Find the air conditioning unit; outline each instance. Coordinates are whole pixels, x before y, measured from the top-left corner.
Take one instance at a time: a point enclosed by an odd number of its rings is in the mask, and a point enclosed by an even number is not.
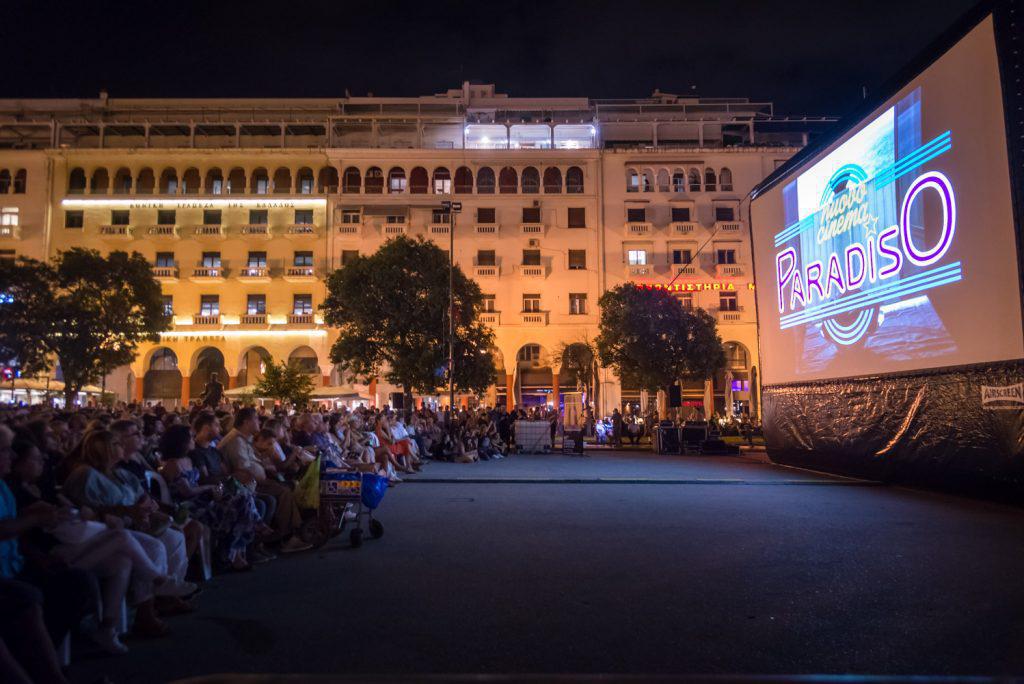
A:
[[[539,239],[529,239],[528,242],[528,246],[531,247],[540,247],[540,243]]]

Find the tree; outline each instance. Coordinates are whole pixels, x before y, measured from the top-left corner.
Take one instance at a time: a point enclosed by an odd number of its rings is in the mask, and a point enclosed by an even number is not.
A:
[[[576,379],[577,385],[575,389],[585,391],[589,401],[594,399],[593,390],[597,375],[596,361],[597,353],[592,343],[586,340],[569,344],[564,344],[557,348],[555,353],[562,361],[563,374],[572,374]]]
[[[269,363],[257,384],[254,392],[256,396],[272,398],[279,401],[283,404],[290,403],[297,408],[301,408],[308,404],[314,385],[313,380],[296,365],[282,361],[278,363]]]
[[[432,393],[447,385],[449,268],[447,253],[431,242],[401,236],[388,241],[373,255],[358,257],[329,276],[327,283],[328,295],[322,307],[326,323],[337,328],[340,334],[331,351],[331,359],[348,376],[366,382],[382,374],[391,383],[400,386],[408,398],[413,392]],[[479,287],[456,266],[453,277],[455,336],[454,351],[455,365],[454,384],[458,391],[482,392],[494,381],[494,366],[490,351],[493,344],[493,332],[479,320],[478,312],[483,300]]]
[[[76,248],[59,254],[50,264],[27,258],[0,262],[0,283],[10,303],[0,307],[0,352],[13,354],[24,371],[39,372],[50,368],[54,359],[59,363],[65,385],[65,400],[69,405],[84,385],[100,381],[110,371],[133,360],[142,341],[158,342],[160,332],[167,329],[170,319],[164,315],[160,284],[153,278],[150,264],[141,254],[116,251],[104,256],[94,250]]]
[[[601,309],[600,332],[596,342],[601,365],[613,367],[620,377],[653,392],[680,378],[703,379],[711,377],[725,365],[725,356],[714,318],[701,309],[689,311],[672,295],[664,290],[642,288],[629,283],[615,287],[602,295],[599,302]]]

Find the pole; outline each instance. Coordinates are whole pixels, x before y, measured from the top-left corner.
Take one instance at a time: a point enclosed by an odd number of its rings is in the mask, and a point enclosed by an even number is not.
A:
[[[449,261],[449,356],[448,360],[449,372],[449,400],[450,411],[454,411],[454,373],[455,369],[454,362],[454,293],[453,289],[454,283],[454,244],[455,210],[454,206],[449,206],[449,234],[450,238]]]

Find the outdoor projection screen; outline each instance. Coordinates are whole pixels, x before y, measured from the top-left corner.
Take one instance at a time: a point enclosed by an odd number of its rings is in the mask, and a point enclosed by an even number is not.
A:
[[[990,15],[896,94],[834,142],[758,194],[751,204],[762,373],[765,386],[889,374],[1024,358],[1019,277],[1003,100],[993,22]]]

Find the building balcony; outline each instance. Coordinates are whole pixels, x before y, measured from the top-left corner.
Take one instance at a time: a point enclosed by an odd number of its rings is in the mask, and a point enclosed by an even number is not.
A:
[[[337,227],[337,234],[345,236],[353,236],[357,237],[361,235],[362,229],[362,224],[356,223],[343,223]]]
[[[543,265],[518,265],[517,268],[518,272],[521,277],[532,278],[545,278],[547,275],[547,268]]]
[[[287,323],[290,325],[300,325],[307,326],[316,324],[314,314],[310,313],[308,314],[289,314],[287,318]]]
[[[225,279],[225,269],[222,267],[195,267],[190,278],[193,282],[202,283],[222,283]]]
[[[427,231],[429,235],[439,235],[448,236],[450,231],[450,226],[448,222],[438,223],[431,223],[427,224]]]
[[[634,236],[638,236],[649,235],[653,230],[653,225],[649,222],[629,222],[625,224],[625,231],[627,235]]]
[[[533,312],[521,312],[521,322],[525,325],[547,325],[549,318],[549,312],[545,311],[537,311]]]
[[[408,234],[409,228],[407,223],[383,223],[381,229],[381,234],[387,237],[391,237]]]
[[[194,326],[220,326],[221,322],[221,318],[220,314],[216,314],[212,315],[193,315],[192,322]]]
[[[626,264],[626,273],[627,277],[649,277],[654,275],[654,266],[651,264]]]
[[[473,267],[473,275],[477,278],[492,278],[500,276],[500,266],[496,265],[477,265]]]
[[[743,223],[736,221],[715,221],[714,228],[717,233],[732,234],[736,234],[741,232],[743,228]]]
[[[179,279],[179,269],[176,267],[153,267],[152,269],[153,277],[160,282],[169,283],[176,283]]]
[[[716,264],[715,269],[715,275],[720,278],[725,277],[742,277],[745,272],[744,266],[739,264]]]
[[[106,240],[120,241],[121,240],[131,240],[134,236],[134,231],[133,227],[125,225],[101,225],[99,229],[99,234]]]
[[[699,224],[695,222],[672,222],[670,225],[670,232],[675,235],[692,235],[697,231]]]
[[[244,236],[252,238],[258,238],[269,239],[272,235],[272,230],[268,224],[243,224],[240,228],[240,233]]]
[[[0,239],[5,240],[17,240],[21,238],[21,233],[20,226],[2,225],[0,228]]]
[[[239,325],[244,326],[267,326],[267,316],[264,312],[263,314],[247,314],[240,316]]]
[[[311,266],[303,266],[299,267],[290,267],[286,268],[283,276],[286,281],[295,283],[308,282],[312,282],[316,280],[316,276],[315,267]]]
[[[734,309],[723,309],[719,308],[714,310],[717,320],[722,323],[730,323],[741,322],[743,318],[743,307],[738,307]]]
[[[289,236],[298,237],[314,237],[317,232],[317,226],[314,224],[289,224],[286,228],[286,232]]]
[[[673,276],[690,277],[696,277],[698,268],[694,265],[683,265],[677,264],[672,267]]]
[[[265,267],[245,267],[240,269],[236,277],[239,281],[254,283],[269,283],[271,280],[269,269]]]
[[[522,223],[520,226],[520,231],[522,235],[533,236],[540,236],[545,234],[545,224],[541,223]]]
[[[195,227],[193,233],[196,238],[209,239],[222,239],[226,238],[226,230],[222,225],[216,224],[203,224]]]
[[[482,312],[479,315],[481,322],[491,325],[500,325],[500,312],[492,311],[488,311]]]
[[[161,239],[176,240],[180,238],[180,231],[179,226],[167,224],[159,224],[146,227],[145,231],[152,239]]]
[[[499,232],[499,224],[495,223],[488,223],[475,224],[474,228],[476,235],[497,236]]]

